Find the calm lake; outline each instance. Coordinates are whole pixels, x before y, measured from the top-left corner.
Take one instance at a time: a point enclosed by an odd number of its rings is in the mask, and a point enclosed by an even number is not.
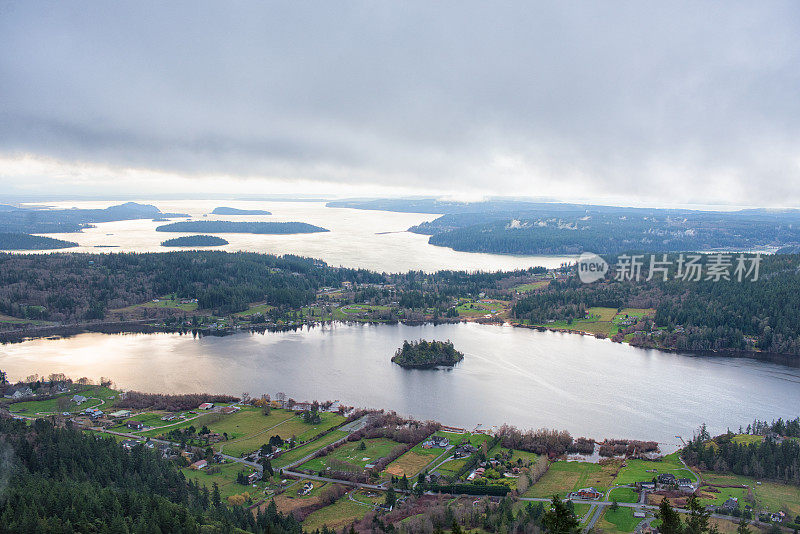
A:
[[[444,325],[405,326],[334,324],[293,332],[194,338],[176,334],[84,334],[60,340],[38,340],[0,346],[0,365],[14,380],[35,373],[63,372],[72,377],[110,377],[122,388],[154,392],[213,392],[257,395],[282,391],[298,400],[338,400],[349,405],[389,409],[407,415],[467,428],[496,426],[506,422],[524,428],[552,427],[569,430],[574,436],[648,438],[674,446],[678,435],[687,438],[704,421],[714,433],[745,426],[755,418],[796,417],[800,399],[800,369],[747,359],[694,356],[639,349],[589,337],[516,328],[465,323]],[[451,370],[405,370],[390,362],[390,357],[404,339],[450,339],[465,355],[464,361]]]
[[[268,221],[300,221],[326,228],[330,232],[290,235],[217,234],[228,240],[230,244],[220,247],[195,247],[235,251],[247,251],[276,254],[294,254],[321,259],[333,266],[364,268],[381,272],[405,272],[411,270],[433,271],[446,269],[491,271],[520,269],[535,266],[556,267],[575,258],[560,256],[516,256],[461,252],[428,244],[428,236],[407,232],[408,227],[435,219],[438,215],[359,210],[344,208],[327,208],[323,202],[273,202],[221,200],[157,201],[143,199],[138,202],[156,205],[164,213],[187,213],[195,220]],[[156,232],[155,228],[166,223],[144,219],[101,223],[78,233],[46,234],[47,236],[79,243],[79,247],[62,250],[70,252],[160,252],[179,249],[159,245],[163,240],[192,233],[174,233]],[[53,202],[46,205],[61,208],[101,209],[121,202],[103,201],[83,201],[79,202]],[[272,215],[247,216],[237,215],[212,215],[210,211],[219,206],[271,211]]]

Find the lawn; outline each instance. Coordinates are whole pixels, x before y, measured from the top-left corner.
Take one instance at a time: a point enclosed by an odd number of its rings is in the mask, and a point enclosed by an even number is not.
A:
[[[272,461],[273,468],[277,469],[285,467],[298,461],[304,457],[314,452],[347,436],[347,432],[339,430],[334,430],[319,439],[292,450],[288,451]]]
[[[107,412],[113,405],[111,397],[116,397],[118,392],[109,388],[101,386],[90,386],[83,388],[79,388],[59,396],[51,399],[26,401],[14,403],[9,406],[10,411],[16,413],[26,413],[30,414],[41,413],[54,413],[64,411],[75,413],[82,411],[90,407],[97,407],[102,405],[101,409]],[[71,402],[62,410],[58,408],[58,403],[60,398],[66,398],[71,399],[75,394],[84,396],[90,399],[80,405]]]
[[[555,493],[562,497],[568,493],[575,490],[591,486],[600,491],[604,491],[612,484],[617,468],[615,464],[606,465],[584,462],[576,462],[559,461],[553,462],[545,475],[525,493],[525,497],[552,497]]]
[[[638,502],[638,495],[632,488],[616,488],[611,491],[609,495],[609,500],[626,503],[634,503]]]
[[[228,415],[224,415],[217,421],[207,424],[210,430],[220,434],[227,433],[229,441],[240,438],[249,437],[257,433],[262,432],[270,428],[283,423],[289,419],[293,418],[296,414],[288,410],[276,409],[271,410],[268,416],[264,416],[261,408],[245,406],[238,412]],[[277,430],[270,435],[278,434]],[[267,436],[264,442],[268,441],[269,436]]]
[[[309,515],[303,523],[303,530],[311,532],[321,529],[324,524],[333,529],[338,529],[349,524],[355,520],[361,519],[371,508],[353,501],[346,495],[331,505],[316,511]]]
[[[597,525],[602,531],[609,532],[633,532],[636,526],[642,519],[633,517],[634,509],[626,507],[619,507],[616,511],[612,510],[608,507],[603,514]]]
[[[438,457],[444,453],[443,449],[419,449],[425,452],[419,452],[416,446],[388,465],[385,471],[387,474],[401,477],[404,475],[410,478],[415,476]]]
[[[683,466],[678,458],[678,453],[674,453],[664,457],[661,461],[640,460],[636,459],[626,460],[626,467],[623,467],[614,482],[618,485],[624,485],[642,481],[648,481],[662,473],[671,473],[680,478],[684,477],[690,479],[694,482],[696,478],[689,469]]]
[[[330,459],[336,459],[356,467],[359,471],[363,470],[365,465],[374,463],[381,458],[388,456],[391,451],[396,447],[401,446],[401,444],[392,440],[380,438],[362,440],[365,446],[364,450],[360,449],[361,441],[348,442],[337,448],[329,455],[312,459],[302,465],[301,468],[316,471],[322,471],[329,467]]]

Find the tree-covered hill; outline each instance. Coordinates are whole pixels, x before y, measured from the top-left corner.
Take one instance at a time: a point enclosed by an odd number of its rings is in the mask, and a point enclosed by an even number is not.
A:
[[[302,222],[244,222],[222,221],[180,221],[156,227],[156,231],[163,232],[194,232],[217,233],[240,233],[263,234],[293,234],[326,232],[330,230]]]
[[[240,531],[259,533],[302,533],[302,528],[298,522],[273,510],[255,514],[243,508],[231,508],[222,504],[219,491],[188,482],[173,463],[162,459],[159,454],[140,445],[127,452],[113,439],[87,435],[70,427],[59,428],[44,420],[35,420],[31,426],[20,420],[0,418],[0,464],[4,486],[0,500],[0,532],[39,532],[43,533],[80,532],[135,532],[216,533]]]
[[[22,233],[14,233],[0,232],[0,250],[44,250],[69,248],[78,246],[78,243],[48,237],[31,235]]]
[[[455,349],[453,343],[449,341],[432,341],[422,340],[410,342],[406,340],[403,344],[396,352],[391,361],[405,368],[430,368],[438,366],[453,366],[464,358],[463,354]]]

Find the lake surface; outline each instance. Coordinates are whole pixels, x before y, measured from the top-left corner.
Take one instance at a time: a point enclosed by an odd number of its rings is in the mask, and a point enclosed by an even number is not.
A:
[[[243,333],[222,337],[163,334],[85,334],[61,340],[38,340],[0,346],[0,367],[16,380],[33,373],[63,372],[74,378],[110,376],[121,388],[155,392],[214,392],[238,395],[284,392],[297,400],[338,400],[349,405],[395,410],[402,414],[468,428],[497,426],[506,422],[522,428],[550,427],[569,430],[574,436],[649,438],[674,446],[678,436],[688,437],[704,421],[714,433],[745,426],[755,418],[797,417],[800,404],[800,369],[747,359],[691,356],[636,348],[586,336],[468,323],[433,326],[333,324],[295,332],[257,334]],[[451,370],[405,370],[390,362],[390,357],[404,339],[450,339],[465,355],[464,361]]]
[[[216,234],[228,240],[230,244],[220,247],[194,247],[238,251],[247,251],[276,254],[294,254],[321,259],[334,266],[364,268],[381,272],[405,272],[411,270],[435,271],[444,269],[493,271],[526,268],[534,266],[557,267],[564,262],[575,260],[570,256],[516,256],[461,252],[428,244],[428,236],[406,232],[409,227],[435,219],[438,215],[335,208],[326,208],[324,202],[274,202],[221,200],[157,201],[143,199],[138,202],[156,205],[162,212],[187,213],[195,220],[269,221],[300,221],[323,227],[331,232],[289,235]],[[162,252],[181,249],[174,247],[163,247],[159,244],[166,239],[194,233],[155,232],[155,228],[166,223],[145,219],[102,223],[78,233],[42,234],[51,237],[79,243],[79,247],[61,250],[67,252]],[[211,215],[211,211],[218,206],[271,211],[272,215],[247,216],[237,215]],[[121,202],[84,201],[80,202],[53,202],[46,205],[61,208],[101,209]]]

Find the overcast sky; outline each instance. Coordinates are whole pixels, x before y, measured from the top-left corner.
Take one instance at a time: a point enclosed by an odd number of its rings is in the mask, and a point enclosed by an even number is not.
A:
[[[800,206],[800,4],[796,2],[452,2],[97,2],[25,2],[0,2],[0,193],[171,193],[184,190],[265,194],[294,192],[372,195],[420,193],[472,198],[488,195],[514,195],[636,204],[719,204]]]

